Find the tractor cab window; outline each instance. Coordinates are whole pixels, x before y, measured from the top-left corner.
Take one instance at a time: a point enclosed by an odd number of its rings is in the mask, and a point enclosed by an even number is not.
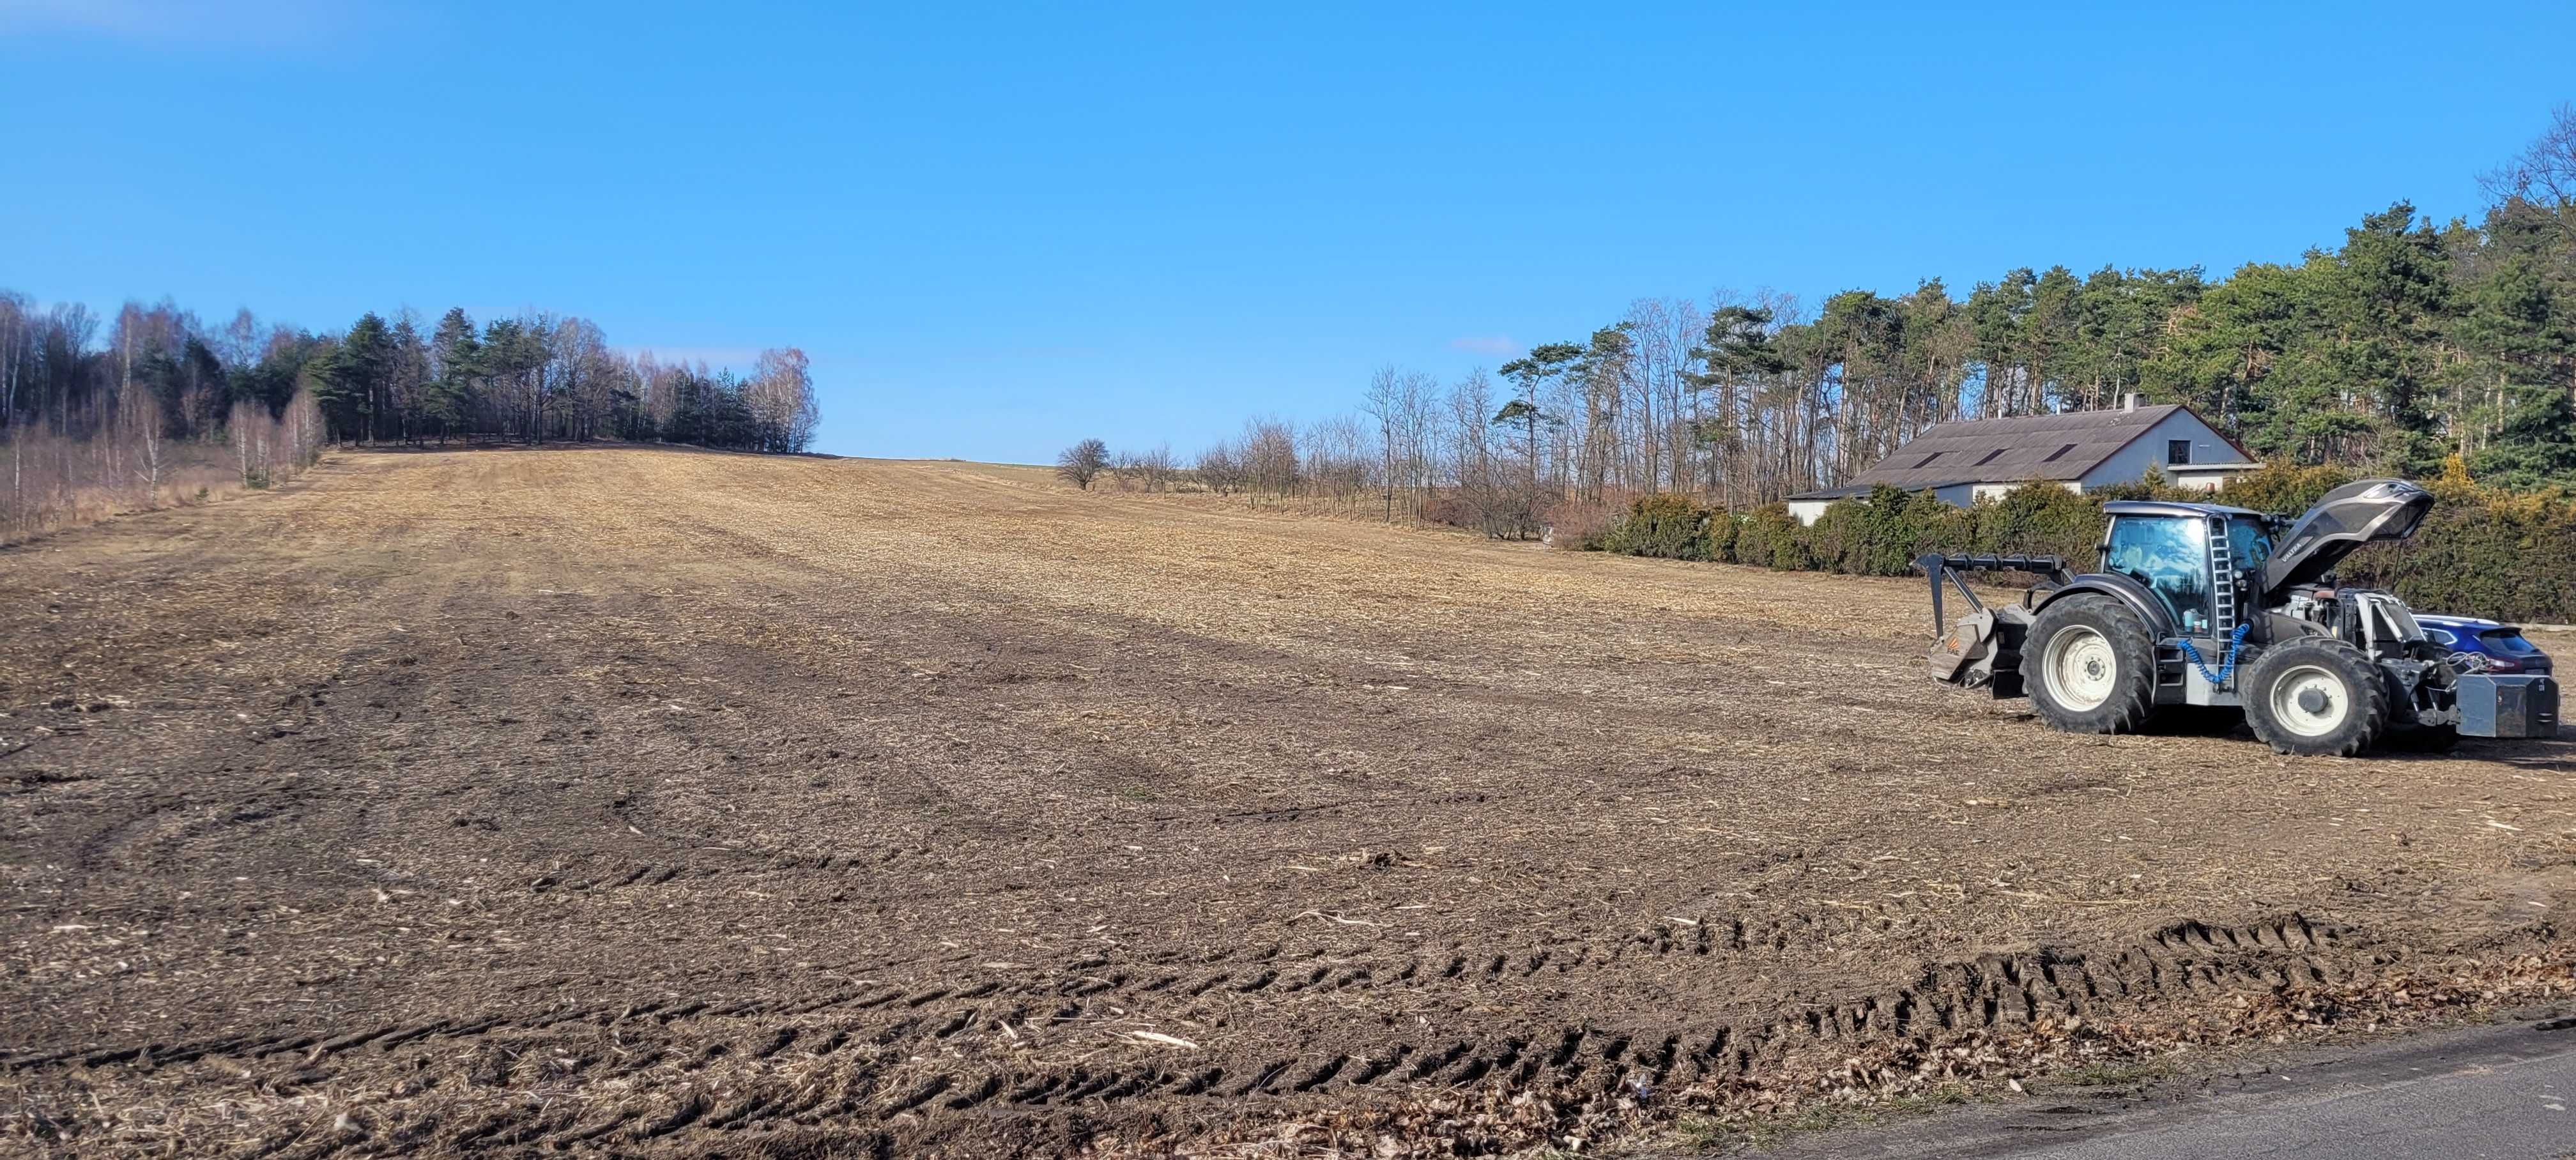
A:
[[[2186,633],[2206,632],[2209,621],[2208,561],[2205,522],[2198,518],[2163,516],[2121,516],[2113,520],[2106,543],[2105,570],[2134,578],[2154,592]]]
[[[2271,556],[2272,544],[2268,529],[2258,516],[2232,516],[2228,523],[2230,547],[2235,567],[2241,571],[2259,571],[2267,564]]]

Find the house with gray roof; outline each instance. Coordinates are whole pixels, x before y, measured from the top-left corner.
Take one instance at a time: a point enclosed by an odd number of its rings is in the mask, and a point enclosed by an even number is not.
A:
[[[2177,486],[2214,490],[2228,480],[2260,467],[2251,456],[2186,406],[2174,404],[2143,406],[2130,394],[2119,408],[1940,423],[1842,485],[1789,496],[1789,510],[1804,524],[1812,524],[1832,501],[1865,493],[1882,484],[1908,491],[1928,491],[1959,507],[2034,482],[2056,483],[2076,492],[2108,484],[2139,482],[2152,469]]]

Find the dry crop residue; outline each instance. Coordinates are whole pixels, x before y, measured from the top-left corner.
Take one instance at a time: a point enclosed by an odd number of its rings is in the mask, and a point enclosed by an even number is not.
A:
[[[1402,1109],[1539,1092],[1615,1096],[1649,1121],[1672,1093],[1759,1076],[1804,1051],[1856,1056],[1920,1038],[2161,1016],[2474,958],[2549,953],[2575,889],[2570,743],[2466,747],[2452,759],[2291,760],[2227,735],[2071,737],[1923,678],[1921,584],[1605,558],[1176,497],[1075,493],[1029,469],[606,449],[341,455],[289,493],[135,517],[0,553],[0,867],[9,887],[0,1139],[88,1152],[584,1151],[1032,1154],[1261,1138],[1284,1123],[1412,1124]],[[1431,1130],[1386,1147],[1460,1144]]]

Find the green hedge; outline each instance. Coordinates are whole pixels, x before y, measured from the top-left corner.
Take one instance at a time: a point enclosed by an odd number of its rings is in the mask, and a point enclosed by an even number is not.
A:
[[[1813,526],[1800,526],[1782,502],[1733,513],[1682,495],[1660,494],[1636,498],[1599,540],[1603,549],[1627,554],[1876,576],[1912,575],[1912,561],[1924,552],[2055,553],[2081,571],[2093,567],[2103,526],[2102,501],[2123,498],[2183,498],[2296,515],[2352,476],[2331,468],[2274,468],[2241,477],[2217,493],[2181,492],[2148,483],[2107,487],[2080,496],[2056,484],[2034,483],[1960,509],[1925,493],[1910,494],[1886,487],[1830,505]],[[2419,610],[2529,622],[2576,623],[2576,499],[2560,493],[2514,494],[2475,485],[2455,470],[2445,479],[2429,482],[2438,502],[2412,540],[2358,551],[2339,571],[2346,582],[2392,589]]]
[[[2414,537],[2403,543],[2370,547],[2356,553],[2340,570],[2348,582],[2392,589],[2418,610],[2531,622],[2576,623],[2576,503],[2560,497],[2533,495],[2516,496],[2436,484],[2437,502]]]
[[[1687,496],[1666,493],[1638,497],[1605,535],[1603,548],[1611,553],[1699,561],[1724,560],[1731,536],[1713,536],[1713,529],[1732,531],[1733,524],[1722,511],[1703,507]]]

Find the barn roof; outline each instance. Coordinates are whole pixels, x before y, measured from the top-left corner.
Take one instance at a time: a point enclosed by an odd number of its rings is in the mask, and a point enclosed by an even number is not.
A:
[[[1959,420],[1934,425],[1831,493],[1852,495],[1880,483],[1911,491],[1966,482],[1993,483],[2078,480],[2164,419],[2187,408],[2175,403],[2123,409],[2101,409],[1979,420]],[[1823,493],[1806,493],[1792,498],[1830,498]]]

